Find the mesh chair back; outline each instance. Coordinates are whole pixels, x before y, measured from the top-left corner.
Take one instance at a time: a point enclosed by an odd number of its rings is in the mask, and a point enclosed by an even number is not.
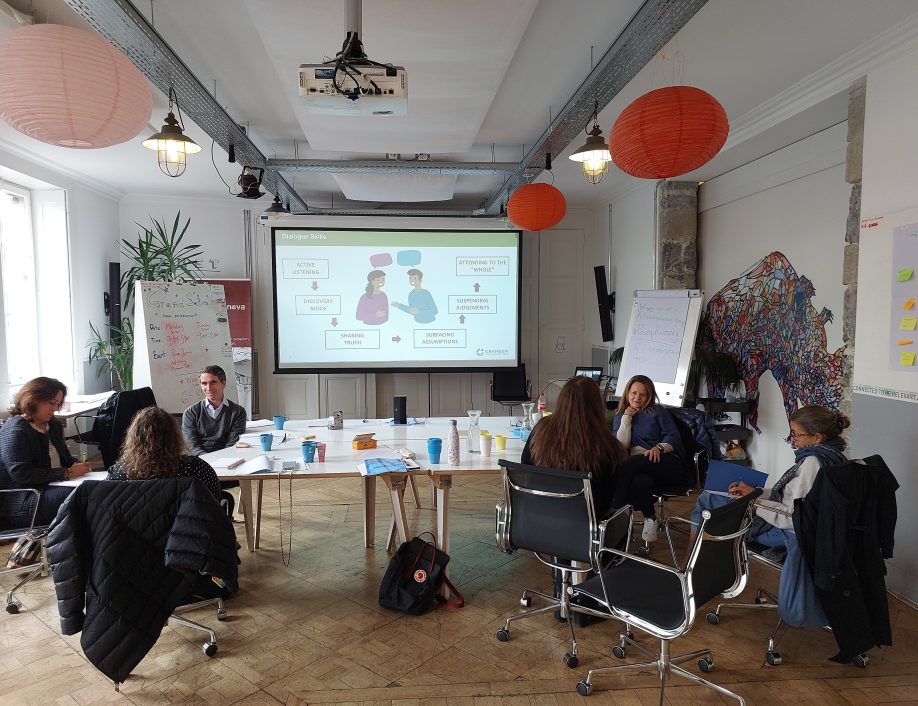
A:
[[[495,370],[492,375],[491,396],[493,402],[511,402],[518,403],[524,401],[530,401],[530,393],[526,373],[525,363],[515,368],[503,370]]]
[[[701,536],[696,540],[702,542],[700,551],[695,562],[686,567],[686,571],[691,574],[695,607],[700,606],[734,586],[743,571],[741,560],[741,544],[745,535],[741,534],[733,539],[722,541],[707,539]],[[711,517],[703,526],[704,533],[717,537],[721,537],[737,533],[748,525],[750,503],[762,493],[761,488],[755,491],[711,511]]]
[[[591,544],[596,524],[592,500],[585,489],[592,474],[585,472],[547,469],[500,460],[505,472],[505,486],[509,508],[509,536],[512,547],[573,561],[591,562]]]

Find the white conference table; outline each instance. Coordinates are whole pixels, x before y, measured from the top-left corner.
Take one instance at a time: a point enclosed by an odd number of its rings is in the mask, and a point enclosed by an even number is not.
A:
[[[288,479],[296,480],[351,477],[360,478],[364,503],[364,542],[366,547],[373,547],[375,532],[376,477],[382,478],[388,489],[392,506],[395,531],[400,541],[407,541],[407,517],[404,504],[404,494],[409,474],[396,473],[362,477],[356,466],[373,451],[352,451],[351,442],[356,434],[373,432],[379,444],[376,450],[380,455],[393,455],[400,447],[414,451],[420,468],[412,473],[430,476],[436,492],[437,523],[436,534],[438,545],[445,551],[449,551],[449,499],[453,476],[499,473],[498,459],[519,460],[524,443],[513,434],[512,417],[485,417],[480,420],[480,430],[507,436],[506,450],[499,452],[494,448],[490,457],[469,453],[466,435],[468,417],[457,419],[460,435],[460,465],[454,466],[447,465],[447,439],[450,418],[427,418],[421,423],[404,426],[391,426],[384,420],[345,420],[343,430],[329,430],[306,421],[288,420],[284,430],[293,437],[268,453],[278,461],[298,461],[298,470],[239,475],[232,469],[217,472],[222,480],[236,480],[240,482],[240,496],[245,522],[247,545],[251,552],[258,548],[259,522],[259,509],[253,499],[253,482],[260,493],[263,480]],[[327,444],[326,461],[303,464],[300,450],[301,436],[314,435],[316,440]],[[204,460],[231,457],[254,458],[263,452],[254,443],[251,449],[230,448],[203,455]],[[440,464],[430,464],[426,440],[431,437],[438,437],[444,440]],[[250,434],[272,429],[251,429]]]

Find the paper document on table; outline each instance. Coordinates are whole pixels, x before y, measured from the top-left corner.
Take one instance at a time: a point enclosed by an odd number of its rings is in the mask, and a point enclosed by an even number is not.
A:
[[[239,440],[250,444],[257,447],[260,443],[261,434],[271,433],[273,438],[272,445],[277,446],[295,438],[295,434],[291,432],[264,429],[261,433],[246,433],[241,435]]]
[[[227,476],[248,475],[261,472],[269,472],[274,470],[274,462],[270,457],[265,454],[259,454],[259,455],[231,469],[215,468],[218,476]]]
[[[266,427],[273,427],[275,423],[271,420],[267,419],[258,419],[256,420],[247,421],[245,427],[247,431],[249,430],[261,428]]]
[[[362,463],[357,465],[358,470],[365,476],[397,472],[407,472],[406,462],[400,459],[382,458],[368,458]]]
[[[241,457],[224,457],[210,460],[209,463],[215,470],[224,469],[233,469],[245,462],[245,459]]]
[[[108,473],[104,470],[99,471],[92,471],[77,478],[69,480],[58,481],[49,483],[50,486],[67,487],[76,487],[85,481],[102,481],[108,479]]]

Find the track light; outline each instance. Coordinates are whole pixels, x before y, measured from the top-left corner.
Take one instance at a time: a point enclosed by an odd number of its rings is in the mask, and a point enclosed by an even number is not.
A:
[[[180,108],[174,90],[170,85],[169,92],[169,107],[165,122],[160,131],[143,141],[144,147],[157,152],[157,160],[160,170],[165,174],[171,177],[178,177],[184,173],[186,166],[186,154],[194,154],[201,151],[201,147],[190,138],[184,134],[184,127]],[[176,120],[173,110],[173,103],[179,114],[179,120]]]
[[[258,177],[248,171],[252,168],[245,166],[236,183],[240,186],[241,191],[235,195],[240,198],[251,199],[257,199],[265,195],[260,189],[264,169],[258,169]]]

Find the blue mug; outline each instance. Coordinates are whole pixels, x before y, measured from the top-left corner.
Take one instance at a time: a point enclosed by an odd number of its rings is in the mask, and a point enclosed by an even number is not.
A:
[[[313,441],[304,441],[301,445],[302,456],[305,463],[310,463],[314,462],[317,445],[317,442]]]
[[[427,440],[428,453],[429,459],[431,464],[439,464],[442,450],[442,439],[434,437]]]
[[[284,424],[287,420],[286,416],[279,415],[275,415],[273,418],[274,425],[276,430],[284,430]]]
[[[269,433],[264,433],[259,436],[259,439],[262,451],[266,453],[270,451],[272,447],[273,435]]]

